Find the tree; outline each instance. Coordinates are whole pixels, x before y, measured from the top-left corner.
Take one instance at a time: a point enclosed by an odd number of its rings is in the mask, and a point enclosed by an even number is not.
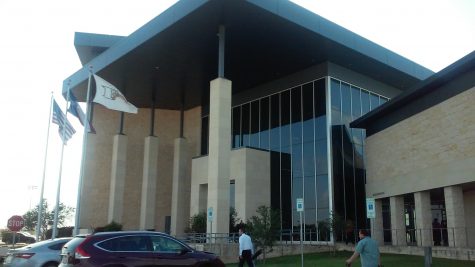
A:
[[[200,212],[200,213],[193,215],[190,219],[190,224],[189,228],[184,232],[193,233],[206,233],[206,224],[207,216],[205,212]]]
[[[256,247],[262,249],[263,253],[264,263],[266,258],[266,253],[271,251],[275,243],[279,238],[280,226],[280,215],[279,211],[271,208],[267,206],[259,206],[257,210],[257,215],[252,216],[248,221],[247,225],[249,229],[249,232]]]
[[[48,203],[46,199],[43,202],[41,221],[40,224],[40,236],[44,239],[47,237],[45,236],[48,226],[52,224],[54,220],[55,209],[48,210]],[[38,223],[38,216],[39,204],[36,207],[26,212],[23,216],[25,223],[25,229],[28,231],[34,231]],[[65,221],[70,218],[73,212],[74,212],[74,208],[67,206],[60,202],[58,210],[58,226],[64,226]]]
[[[234,207],[230,207],[230,211],[229,230],[230,233],[234,233],[238,232],[238,221],[240,220],[238,217],[238,215],[236,210]]]

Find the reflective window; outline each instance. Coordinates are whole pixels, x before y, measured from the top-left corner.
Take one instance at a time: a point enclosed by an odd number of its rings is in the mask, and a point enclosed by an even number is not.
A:
[[[269,104],[269,98],[264,98],[260,100],[260,148],[265,149],[269,149],[269,124],[270,120],[269,113],[270,109]]]
[[[241,107],[241,125],[242,133],[241,131],[242,137],[242,141],[241,145],[245,147],[250,145],[250,134],[249,136],[250,130],[250,104],[249,103],[245,104]]]
[[[280,209],[282,217],[281,226],[283,230],[297,229],[300,219],[295,207],[296,198],[304,198],[305,208],[303,213],[304,229],[316,231],[318,225],[330,218],[330,197],[334,195],[333,211],[344,219],[353,221],[355,227],[364,227],[366,222],[364,202],[365,195],[364,182],[364,167],[363,154],[364,130],[349,128],[349,123],[387,100],[386,98],[330,77],[330,88],[326,89],[327,79],[321,79],[310,82],[234,107],[232,119],[233,131],[232,129],[233,147],[250,146],[271,151],[271,207]],[[328,161],[329,154],[332,154],[333,192],[329,193]],[[329,102],[331,110],[331,128],[327,129],[327,99],[326,92],[330,93]],[[320,232],[319,236],[320,240],[329,240],[329,233]],[[332,151],[328,151],[327,134],[331,133]],[[305,239],[318,237],[306,233]],[[290,235],[284,238],[292,239]]]
[[[378,107],[379,105],[379,96],[374,94],[370,94],[370,106],[371,110],[372,110]]]
[[[340,82],[334,79],[331,79],[331,89],[330,87],[331,95],[331,119],[332,125],[338,125],[342,124],[341,117],[341,99],[340,86]]]
[[[207,116],[202,118],[201,135],[201,155],[207,155],[208,153],[208,149],[209,131],[209,117]]]
[[[274,151],[280,151],[280,94],[276,94],[271,96],[270,110],[271,110],[270,116],[271,118],[270,122],[271,126],[270,133],[270,149]]]
[[[151,238],[152,245],[153,247],[153,251],[165,253],[180,253],[185,247],[181,244],[176,241],[171,239],[164,236],[152,235]]]
[[[250,119],[251,117],[250,126],[250,137],[249,146],[252,147],[259,147],[259,133],[260,115],[259,100],[251,102],[251,108]]]
[[[232,146],[233,148],[237,148],[241,146],[241,105],[237,107],[233,108],[232,115],[232,138],[233,136],[232,142]]]

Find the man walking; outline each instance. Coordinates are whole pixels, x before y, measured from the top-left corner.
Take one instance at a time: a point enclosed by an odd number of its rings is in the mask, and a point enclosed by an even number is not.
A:
[[[378,247],[377,242],[369,237],[367,231],[363,229],[359,230],[359,236],[360,240],[357,245],[354,253],[346,262],[347,266],[351,266],[351,263],[359,256],[361,256],[361,267],[377,267],[381,266],[380,255]]]
[[[241,226],[239,229],[239,267],[241,267],[244,265],[244,261],[246,261],[248,266],[250,267],[254,267],[253,260],[252,262],[253,249],[253,245],[250,236],[244,233],[244,230]]]

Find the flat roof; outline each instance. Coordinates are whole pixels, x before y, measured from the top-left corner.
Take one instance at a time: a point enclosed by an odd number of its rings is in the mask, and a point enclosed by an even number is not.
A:
[[[475,86],[475,75],[468,75],[466,73],[475,72],[475,49],[474,51],[423,81],[415,85],[398,96],[350,123],[350,127],[367,129],[367,136],[374,134],[418,113],[431,107]]]
[[[220,24],[226,26],[225,69],[225,77],[233,82],[233,94],[288,75],[318,64],[329,61],[377,80],[399,89],[403,90],[433,74],[430,70],[370,41],[287,0],[268,1],[264,0],[182,0],[177,3],[127,37],[121,38],[73,74],[63,81],[63,95],[69,86],[78,98],[84,102],[90,65],[92,71],[118,87],[126,96],[129,101],[139,107],[150,107],[152,98],[156,99],[156,107],[175,109],[180,109],[183,95],[185,108],[201,105],[202,101],[208,94],[209,82],[217,77],[218,63],[218,39],[216,35]]]

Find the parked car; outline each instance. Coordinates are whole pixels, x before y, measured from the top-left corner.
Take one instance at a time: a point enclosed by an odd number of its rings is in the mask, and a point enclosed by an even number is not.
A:
[[[16,232],[15,235],[15,243],[24,243],[28,244],[36,242],[36,237],[27,232]],[[2,241],[7,244],[11,244],[13,241],[13,237],[12,239],[13,232],[4,232],[2,235]]]
[[[59,265],[61,258],[60,254],[62,246],[72,239],[71,237],[68,238],[59,238],[50,240],[46,240],[31,244],[17,249],[13,249],[9,251],[6,258],[4,262],[4,267],[56,267]]]
[[[61,253],[62,259],[60,267],[72,267],[115,266],[119,267],[140,266],[184,266],[207,267],[225,267],[224,263],[214,254],[206,252],[196,251],[184,243],[166,234],[158,232],[142,231],[123,231],[119,232],[104,232],[98,233],[84,237],[75,238],[66,244]]]

